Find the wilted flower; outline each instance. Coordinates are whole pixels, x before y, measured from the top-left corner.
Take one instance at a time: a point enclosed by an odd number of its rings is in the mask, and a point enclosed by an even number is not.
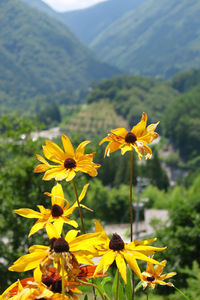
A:
[[[152,154],[152,150],[146,145],[149,144],[158,137],[158,133],[154,132],[159,122],[150,125],[146,128],[147,120],[147,114],[144,112],[142,115],[141,121],[135,126],[132,127],[131,131],[128,132],[125,128],[119,128],[110,131],[112,132],[100,142],[100,145],[105,142],[109,142],[105,150],[105,156],[120,149],[123,156],[127,151],[131,151],[134,148],[138,155],[139,160],[144,155],[146,159],[150,159]]]
[[[171,283],[167,283],[164,281],[165,279],[170,278],[176,275],[176,273],[174,272],[169,273],[161,275],[165,266],[166,266],[167,261],[165,260],[161,262],[162,264],[155,267],[154,266],[151,262],[149,262],[147,263],[147,267],[145,272],[142,272],[142,278],[141,278],[144,289],[145,288],[148,286],[150,286],[153,290],[157,284],[161,285],[165,285],[173,287],[173,284]]]

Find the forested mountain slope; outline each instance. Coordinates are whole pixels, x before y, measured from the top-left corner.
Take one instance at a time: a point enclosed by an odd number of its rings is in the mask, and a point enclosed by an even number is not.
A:
[[[154,0],[147,0],[143,5],[127,13],[111,25],[97,37],[91,44],[92,49],[101,57],[127,72],[151,76],[155,76],[170,77],[178,71],[194,67],[200,67],[200,37],[199,33],[200,27],[200,2],[195,0],[183,0],[179,1],[175,0],[164,0],[160,1]]]
[[[92,80],[109,77],[119,71],[98,60],[94,54],[78,41],[75,37],[66,27],[34,9],[29,7],[18,0],[1,0],[0,3],[0,95],[0,103],[14,103],[16,100],[31,97],[40,94],[47,94],[59,91],[65,89],[71,90],[85,86]]]

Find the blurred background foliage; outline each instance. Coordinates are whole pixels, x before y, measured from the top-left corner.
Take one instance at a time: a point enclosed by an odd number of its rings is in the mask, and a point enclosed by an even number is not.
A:
[[[98,146],[101,139],[107,134],[109,129],[121,126],[129,128],[139,121],[142,111],[148,107],[147,111],[149,118],[148,123],[161,120],[158,130],[161,136],[159,143],[151,146],[153,150],[153,158],[148,161],[139,161],[134,154],[133,183],[136,187],[138,177],[147,178],[149,183],[140,196],[148,199],[145,208],[168,209],[170,218],[169,224],[158,222],[153,222],[158,240],[157,244],[168,246],[167,250],[160,254],[159,258],[168,260],[167,271],[175,271],[179,273],[175,280],[177,287],[186,287],[189,297],[196,297],[196,291],[191,291],[198,281],[199,271],[198,260],[200,217],[199,219],[200,207],[199,192],[200,187],[199,164],[200,151],[199,146],[199,83],[197,76],[191,77],[195,70],[181,73],[167,82],[144,77],[123,75],[107,80],[102,80],[99,84],[91,83],[90,92],[87,97],[87,101],[80,104],[69,104],[65,93],[57,94],[58,98],[45,96],[40,103],[40,97],[31,103],[33,108],[23,114],[19,114],[17,108],[8,114],[1,114],[0,119],[0,161],[1,165],[0,182],[0,231],[1,241],[0,246],[1,290],[20,276],[7,270],[8,266],[21,255],[27,253],[28,247],[35,243],[49,243],[42,231],[28,239],[28,232],[34,222],[15,215],[12,210],[23,207],[36,209],[36,205],[42,204],[48,208],[49,200],[43,193],[51,190],[54,182],[42,182],[42,174],[34,174],[33,170],[37,164],[36,153],[42,154],[42,146],[44,138],[33,139],[32,133],[56,126],[71,138],[75,148],[82,140],[91,139],[92,143],[87,146],[86,153],[96,152],[94,161],[101,164],[97,178],[90,178],[85,175],[77,175],[76,180],[79,194],[84,184],[91,182],[84,203],[92,209],[93,213],[83,212],[87,229],[91,229],[94,219],[98,219],[105,223],[129,223],[129,152],[122,157],[119,151],[114,153],[108,158],[104,158],[105,145]],[[183,171],[186,176],[178,180],[175,185],[171,186],[167,171],[169,166]],[[63,183],[66,198],[72,203],[76,200],[71,184]],[[166,293],[164,297],[168,297],[169,290],[157,289],[158,293]],[[179,299],[175,292],[169,299]],[[62,148],[60,136],[55,140]],[[79,221],[78,211],[73,215]],[[134,188],[134,200],[138,196]]]

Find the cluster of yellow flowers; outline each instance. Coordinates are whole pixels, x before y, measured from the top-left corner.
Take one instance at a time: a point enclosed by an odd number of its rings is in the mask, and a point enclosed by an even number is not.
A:
[[[174,276],[174,272],[169,274],[161,275],[167,261],[159,262],[153,258],[154,253],[166,249],[156,247],[149,245],[157,239],[138,241],[134,240],[129,243],[125,243],[120,236],[115,232],[110,240],[99,222],[95,220],[95,232],[91,233],[85,233],[84,225],[82,226],[83,234],[80,234],[80,230],[73,229],[64,234],[64,223],[68,224],[77,229],[78,225],[75,220],[69,219],[73,212],[78,207],[81,219],[83,225],[83,221],[81,213],[82,208],[90,210],[88,207],[82,204],[88,188],[87,183],[79,196],[77,192],[74,180],[77,172],[83,172],[88,174],[93,177],[97,175],[97,171],[100,165],[93,162],[94,153],[89,154],[85,154],[85,147],[91,141],[85,141],[81,143],[75,151],[69,139],[66,135],[62,135],[63,150],[56,144],[48,140],[43,147],[43,152],[46,159],[39,155],[37,157],[41,164],[36,167],[34,171],[38,173],[45,172],[42,180],[50,180],[54,178],[57,181],[65,180],[73,182],[77,198],[75,203],[71,206],[64,196],[62,185],[57,182],[50,193],[44,193],[51,198],[51,208],[46,209],[43,205],[38,205],[39,212],[26,208],[15,210],[15,213],[27,218],[33,218],[38,219],[29,232],[29,237],[42,229],[46,229],[49,240],[49,246],[39,245],[34,245],[29,248],[29,253],[19,258],[9,269],[11,271],[22,272],[33,270],[33,277],[17,281],[8,288],[0,297],[0,299],[26,300],[30,299],[49,299],[54,300],[75,299],[79,299],[77,294],[81,293],[77,287],[83,284],[87,284],[87,278],[91,278],[105,275],[108,269],[114,261],[125,284],[127,281],[127,263],[132,270],[142,282],[144,288],[147,286],[154,288],[156,284],[169,285],[173,284],[164,282],[165,279]],[[159,136],[155,131],[158,123],[150,125],[146,128],[147,118],[146,113],[143,113],[141,120],[130,132],[123,128],[119,128],[111,131],[100,143],[109,142],[105,150],[105,156],[121,148],[122,155],[127,151],[136,150],[139,160],[143,155],[148,160],[151,156],[153,151],[146,145],[150,143]],[[147,261],[147,267],[146,271],[142,273],[138,265],[137,260]],[[91,259],[99,256],[99,262],[96,267]],[[54,162],[51,164],[47,161]]]

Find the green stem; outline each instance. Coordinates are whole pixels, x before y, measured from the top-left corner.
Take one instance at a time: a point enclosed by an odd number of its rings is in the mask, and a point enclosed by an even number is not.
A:
[[[82,212],[79,200],[77,189],[75,184],[74,179],[72,179],[72,183],[75,191],[77,204],[78,204],[78,208],[81,221],[82,226],[82,230],[85,235],[86,230],[85,232],[85,227],[84,225]]]
[[[82,281],[82,280],[76,278],[76,281],[82,284],[82,285],[91,286],[96,289],[97,289],[99,293],[101,296],[102,300],[108,299],[109,300],[107,296],[103,294],[103,293],[99,287],[93,283],[90,283],[86,281]]]
[[[134,273],[132,270],[132,300],[134,300],[135,296],[135,280]]]
[[[187,296],[180,290],[174,286],[173,286],[185,299],[189,300],[191,299]]]
[[[117,268],[117,280],[116,293],[116,298],[114,299],[118,300],[119,296],[119,271]]]
[[[97,299],[94,286],[93,287],[93,292],[94,300],[98,300]],[[92,277],[92,282],[94,285],[94,279]]]
[[[149,287],[147,285],[147,300],[149,300]]]
[[[133,170],[133,150],[131,150],[130,153],[130,238],[132,243],[133,239],[133,207],[132,192],[132,186]]]
[[[64,270],[64,258],[62,253],[61,255],[61,266],[62,270],[61,268],[62,276],[62,300],[66,299],[65,298],[65,285]]]
[[[133,240],[133,203],[132,190],[133,174],[133,150],[131,150],[130,153],[130,237],[131,243]],[[132,270],[132,300],[134,300],[135,297],[133,296],[135,295],[134,290],[135,281],[134,278],[134,273]]]

